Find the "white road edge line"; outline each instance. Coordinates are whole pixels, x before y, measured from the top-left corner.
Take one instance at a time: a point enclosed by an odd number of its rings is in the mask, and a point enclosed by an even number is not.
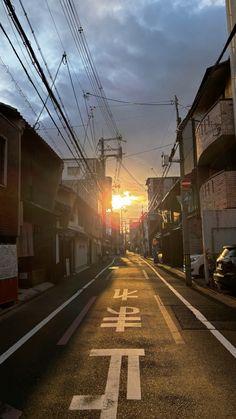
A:
[[[110,272],[105,279],[105,281],[106,281],[110,280],[112,276],[112,272]]]
[[[158,278],[180,299],[185,305],[195,316],[200,322],[206,326],[206,327],[215,337],[231,354],[235,359],[236,357],[236,347],[231,344],[205,317],[201,312],[190,304],[179,292],[175,290],[175,288],[170,285],[147,261],[143,260],[143,262],[147,264],[155,273]]]
[[[57,344],[57,345],[62,346],[67,344],[73,334],[80,324],[94,302],[95,302],[96,298],[97,297],[92,297],[81,311],[79,314],[71,324],[69,327],[60,339]]]
[[[164,305],[161,299],[158,295],[155,295],[154,297],[162,314],[167,325],[176,344],[183,344],[185,343],[179,331],[171,317]]]
[[[27,341],[34,335],[62,310],[76,298],[87,288],[88,284],[83,287],[83,288],[79,290],[71,297],[55,310],[48,316],[44,319],[37,325],[27,333],[13,345],[6,351],[0,355],[0,365],[2,364]],[[108,268],[114,263],[114,258],[113,261],[108,265],[100,272],[96,275],[94,279],[89,282],[89,286],[90,285]]]
[[[142,270],[143,274],[145,278],[145,279],[149,279],[149,277],[147,273],[143,268]]]

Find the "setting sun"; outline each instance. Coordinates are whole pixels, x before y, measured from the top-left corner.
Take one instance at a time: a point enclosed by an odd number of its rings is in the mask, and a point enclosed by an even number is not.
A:
[[[127,191],[122,194],[124,195],[117,194],[113,195],[112,198],[112,208],[116,210],[116,209],[120,209],[124,207],[129,206],[135,201],[138,200],[138,197],[131,195],[129,195],[131,194]]]

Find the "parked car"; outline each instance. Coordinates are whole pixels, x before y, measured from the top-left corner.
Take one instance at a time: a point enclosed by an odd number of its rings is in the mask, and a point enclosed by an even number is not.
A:
[[[158,253],[158,252],[154,255],[154,259],[153,257],[154,260],[154,263],[162,263],[162,253]]]
[[[193,276],[197,276],[204,277],[204,258],[203,254],[195,254],[190,256],[191,266],[191,275]]]
[[[232,290],[236,290],[236,245],[232,245],[224,246],[222,251],[218,257],[216,261],[216,268],[214,272],[213,277],[214,283],[219,290],[224,289]]]

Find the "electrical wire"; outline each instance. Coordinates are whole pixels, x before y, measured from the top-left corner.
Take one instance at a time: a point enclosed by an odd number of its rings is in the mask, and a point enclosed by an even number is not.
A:
[[[33,126],[34,129],[37,125],[43,112],[45,108],[45,106],[49,98],[49,94],[46,98],[46,99],[40,112]],[[64,55],[63,55],[58,67],[58,68],[52,83],[51,88],[52,89],[54,85],[58,74],[62,63],[63,61]]]
[[[32,26],[29,18],[23,5],[23,4],[22,0],[19,0],[21,6],[26,19],[29,26],[38,50],[46,69],[49,76],[52,82],[52,86],[56,87],[55,88],[55,91],[57,95],[60,104],[65,114],[66,118],[70,125],[71,127],[71,124],[69,116],[66,110],[58,90],[56,86],[50,70],[48,65],[41,48],[39,43],[35,34],[35,32]],[[41,77],[41,75],[38,67],[34,65],[34,63],[31,58],[31,60],[37,71],[40,77]],[[74,132],[74,135],[76,138],[77,143],[80,143],[79,139]],[[64,58],[65,54],[63,54]]]
[[[74,84],[73,81],[70,69],[68,63],[68,61],[66,55],[65,56],[65,61],[69,77],[70,82],[72,87],[72,89],[74,96],[75,101],[80,119],[81,119],[85,134],[85,139],[82,146],[84,151],[85,141],[87,138],[88,140],[88,141],[90,145],[91,149],[93,149],[93,147],[88,136],[87,131],[87,127],[85,127],[85,126],[80,108],[77,97]]]
[[[144,190],[146,191],[145,187],[137,181],[137,180],[132,174],[121,161],[121,165],[122,167],[133,180],[136,184]]]
[[[66,117],[58,101],[50,87],[42,68],[38,61],[38,60],[30,43],[21,25],[13,7],[9,0],[3,0],[10,13],[11,18],[19,34],[24,41],[25,46],[33,64],[47,90],[49,95],[52,102],[55,106],[55,109],[65,125],[66,129],[67,129],[69,134],[70,134],[69,139],[76,149],[81,157],[89,173],[90,171],[89,166],[85,158],[82,150]],[[94,175],[91,173],[92,177]]]
[[[41,101],[44,103],[44,99],[41,96],[34,83],[28,73],[22,61],[14,47],[12,43],[1,23],[0,22],[0,27],[8,40],[13,50],[21,64],[29,80],[32,84],[36,91]],[[77,163],[78,165],[80,162],[73,152],[73,151],[65,138],[58,127],[52,115],[46,105],[45,108],[47,111],[52,121],[57,128],[62,138],[66,144],[72,155]]]
[[[126,155],[125,154],[125,158],[127,158],[138,155],[146,153],[150,153],[148,152],[152,151],[165,148],[170,146],[171,145],[173,144],[168,144],[166,145],[160,146],[151,148],[140,152],[130,154]]]
[[[81,126],[83,127],[85,135],[85,139],[83,143],[83,147],[84,149],[86,138],[88,138],[89,140],[87,129],[88,131],[88,127],[85,124],[83,118],[79,105],[76,93],[76,90],[73,81],[72,75],[70,69],[71,66],[73,73],[73,75],[76,79],[83,95],[84,97],[84,90],[82,85],[81,84],[76,72],[74,70],[71,62],[67,53],[66,58],[67,68],[71,83],[78,111],[82,124]],[[54,28],[60,42],[63,51],[66,51],[65,45],[63,43],[58,29],[56,23],[49,5],[48,0],[45,0],[47,7],[48,10],[53,23]],[[95,155],[96,153],[96,149],[95,140],[92,138],[94,144],[95,150]],[[75,125],[72,127],[76,127]]]
[[[120,103],[125,104],[133,105],[146,106],[167,106],[174,105],[174,101],[172,100],[165,101],[159,102],[136,102],[121,100],[120,99],[106,98],[107,101],[111,101]],[[105,99],[103,96],[90,93],[91,92],[86,92],[86,95],[96,97],[103,99]]]
[[[112,113],[110,109],[104,92],[95,66],[87,43],[81,23],[78,14],[77,10],[72,0],[64,1],[66,0],[60,0],[60,3],[67,21],[70,30],[76,46],[79,53],[81,57],[85,70],[93,90],[98,96],[102,93],[103,99],[98,99],[98,105],[108,127],[117,137],[121,135],[120,134],[113,117]],[[104,109],[101,109],[101,104],[104,104]]]
[[[15,86],[19,93],[23,98],[27,104],[32,113],[37,117],[37,114],[28,98],[21,88],[18,83],[15,79],[7,66],[4,62],[2,58],[3,57],[0,57],[0,61],[1,61],[3,66],[4,66],[6,72],[8,73],[12,80],[15,85]],[[54,146],[55,149],[61,158],[62,158],[62,154],[56,143],[51,135],[47,132],[47,128],[45,126],[44,129],[47,134],[47,135],[51,142]],[[42,127],[43,125],[41,121]]]

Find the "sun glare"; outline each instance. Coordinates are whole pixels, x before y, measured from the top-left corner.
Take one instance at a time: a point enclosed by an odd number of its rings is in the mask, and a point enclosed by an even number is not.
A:
[[[124,207],[129,206],[136,200],[138,200],[138,197],[131,195],[129,195],[131,194],[127,191],[122,194],[124,195],[117,194],[113,195],[112,198],[112,208],[116,210],[116,209],[120,209]]]

